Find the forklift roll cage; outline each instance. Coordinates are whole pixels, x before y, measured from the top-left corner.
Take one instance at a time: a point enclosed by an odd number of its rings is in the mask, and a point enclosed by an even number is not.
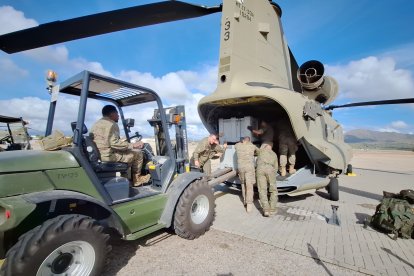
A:
[[[58,86],[53,89],[45,135],[50,135],[53,127],[53,123],[57,100],[57,93],[62,93],[80,97],[80,101],[76,126],[74,130],[73,143],[77,146],[82,146],[82,130],[84,125],[87,102],[88,98],[109,102],[117,107],[121,118],[127,140],[130,141],[130,137],[128,132],[122,107],[125,107],[155,101],[159,110],[164,110],[161,99],[156,92],[148,88],[144,87],[101,75],[86,70],[78,74],[63,82]],[[165,112],[159,112],[160,119],[163,129],[167,130],[168,128]],[[170,143],[167,143],[167,155],[175,159]],[[170,141],[169,133],[165,130],[165,137],[167,141]]]

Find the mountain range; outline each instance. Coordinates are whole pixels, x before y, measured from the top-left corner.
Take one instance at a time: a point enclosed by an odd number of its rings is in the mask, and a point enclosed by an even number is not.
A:
[[[376,131],[361,129],[352,130],[345,133],[345,142],[349,144],[355,148],[368,148],[389,149],[393,149],[414,150],[414,135],[410,134],[405,134],[393,132],[384,132]]]

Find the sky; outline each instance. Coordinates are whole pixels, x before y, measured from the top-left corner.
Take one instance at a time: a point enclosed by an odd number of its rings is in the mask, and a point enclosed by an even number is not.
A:
[[[158,92],[166,106],[184,104],[186,109],[189,139],[198,139],[207,134],[197,112],[197,102],[216,89],[220,34],[220,12],[209,16],[150,26],[108,34],[41,48],[10,55],[0,51],[0,115],[21,116],[30,122],[30,133],[43,133],[45,129],[50,97],[46,90],[45,76],[48,69],[58,72],[58,83],[84,70],[88,70],[145,86]],[[335,77],[339,84],[339,95],[333,104],[342,104],[350,102],[414,97],[414,17],[410,14],[414,7],[414,1],[408,0],[362,0],[358,1],[340,0],[281,0],[276,2],[281,6],[283,28],[289,45],[299,64],[315,59],[323,62],[327,75]],[[0,34],[36,26],[44,23],[159,1],[119,0],[60,1],[42,0],[1,0],[0,5]],[[394,105],[392,106],[347,108],[334,110],[334,118],[342,124],[345,131],[362,128],[373,130],[414,134],[414,105]],[[67,132],[70,128],[70,121],[76,121],[77,99],[60,95],[54,127]],[[126,117],[151,118],[154,105],[147,104],[138,110],[130,107],[126,112]],[[87,122],[89,126],[100,117],[102,103],[91,101],[88,105]],[[134,129],[151,136],[151,129],[144,119]],[[210,6],[218,5],[222,1],[210,0],[186,0],[188,2]]]

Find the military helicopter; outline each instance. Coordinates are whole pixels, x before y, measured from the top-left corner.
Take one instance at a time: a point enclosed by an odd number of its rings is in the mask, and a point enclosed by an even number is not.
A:
[[[414,103],[414,98],[348,104],[344,105],[330,105],[335,99],[338,93],[338,85],[335,79],[324,75],[324,68],[321,62],[313,60],[298,65],[286,41],[281,23],[282,10],[278,4],[267,0],[223,0],[222,5],[210,7],[196,5],[179,1],[167,1],[138,6],[49,23],[0,36],[0,49],[8,53],[13,53],[77,39],[145,26],[179,20],[204,16],[222,11],[219,66],[217,88],[212,94],[201,99],[198,106],[198,111],[204,125],[210,133],[224,132],[229,146],[221,161],[220,169],[213,174],[210,184],[214,185],[222,182],[237,183],[234,144],[243,136],[252,135],[245,127],[247,122],[253,125],[264,119],[277,129],[289,128],[294,134],[298,142],[297,163],[298,171],[294,174],[278,180],[277,186],[280,194],[295,195],[326,187],[332,200],[339,200],[338,175],[346,171],[352,156],[351,148],[345,143],[342,126],[332,117],[332,110],[336,108],[358,106],[386,104]],[[277,152],[277,137],[274,144]]]

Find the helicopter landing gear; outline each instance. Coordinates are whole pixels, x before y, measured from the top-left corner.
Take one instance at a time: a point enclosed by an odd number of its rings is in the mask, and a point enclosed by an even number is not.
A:
[[[330,200],[334,201],[338,201],[339,199],[339,185],[338,178],[334,177],[335,178],[331,178],[330,182],[328,185],[328,189],[327,189],[329,193],[330,199]]]
[[[349,175],[353,173],[353,169],[351,164],[348,164],[347,166],[346,175]]]

